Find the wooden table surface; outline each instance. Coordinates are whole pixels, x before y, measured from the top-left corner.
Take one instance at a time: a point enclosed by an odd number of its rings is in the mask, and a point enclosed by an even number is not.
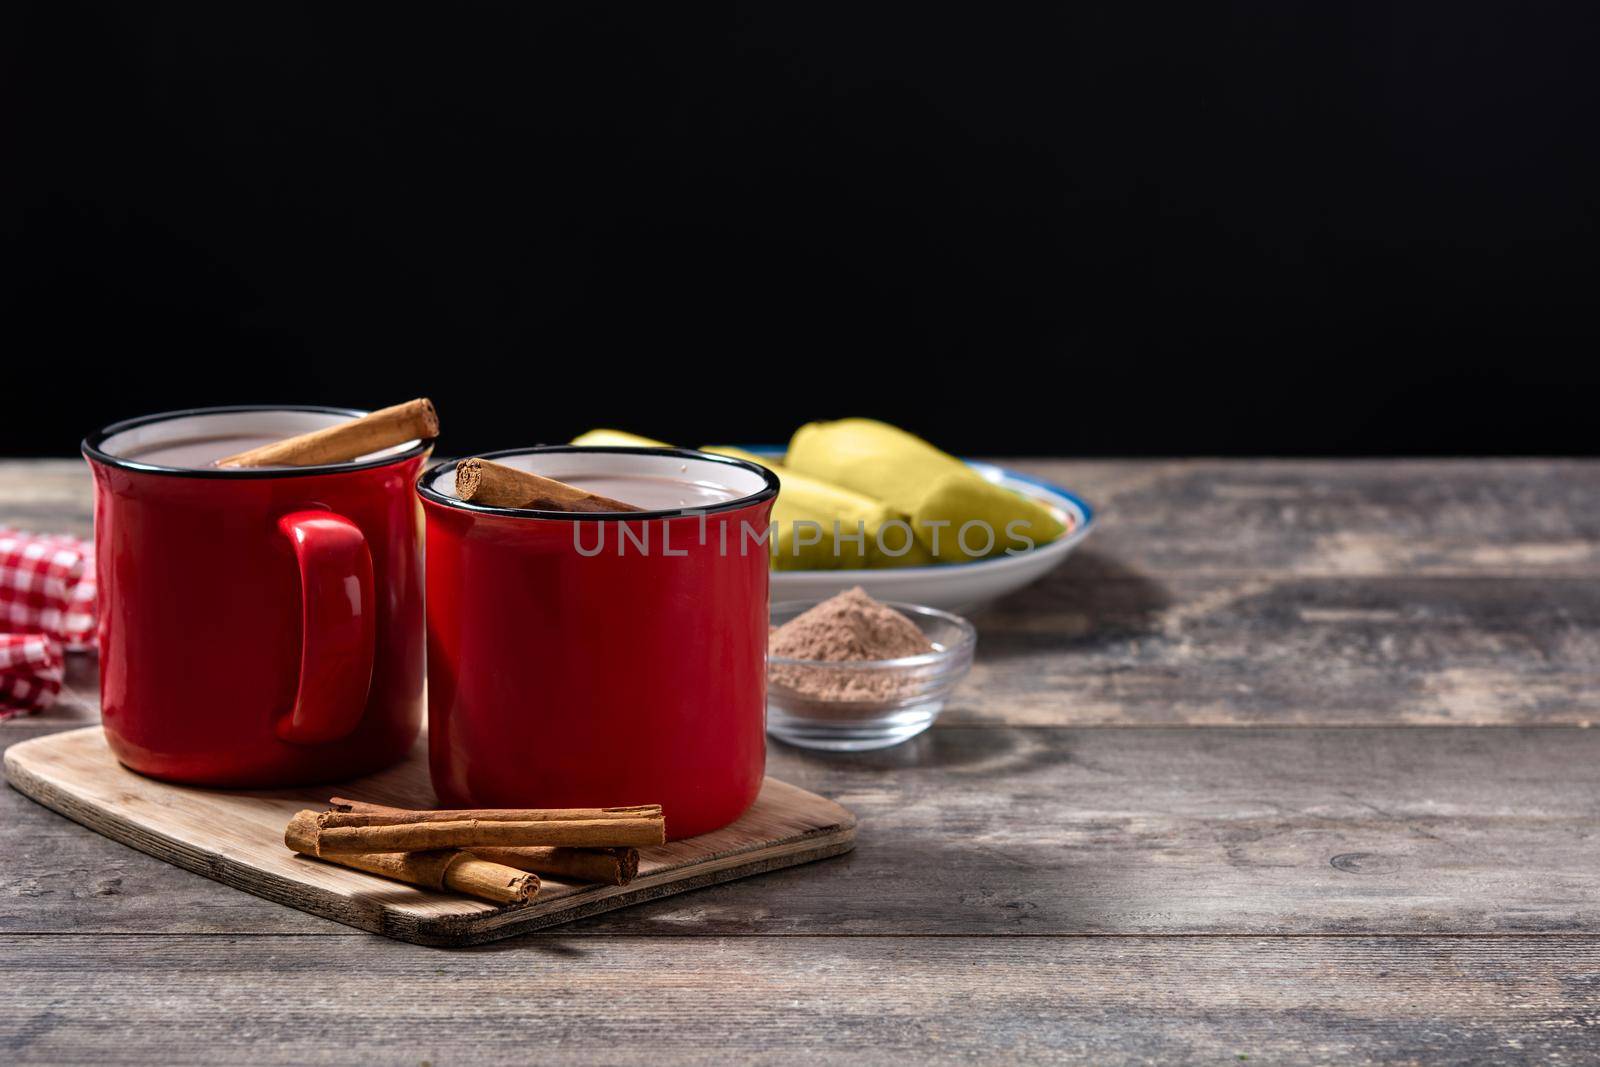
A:
[[[1571,461],[1194,462],[1015,462],[1079,491],[1101,511],[1102,527],[1056,574],[979,616],[978,663],[941,722],[918,740],[878,753],[824,756],[772,744],[770,773],[845,803],[862,818],[853,855],[666,900],[478,949],[451,952],[396,943],[240,893],[104,839],[9,790],[0,791],[0,1059],[8,1062],[311,1063],[880,1061],[913,1056],[924,1060],[1592,1062],[1600,1057],[1600,730],[1600,499],[1600,464]],[[0,525],[88,533],[88,479],[76,461],[0,462]],[[68,697],[48,713],[0,725],[5,744],[95,721],[93,662],[75,666]]]

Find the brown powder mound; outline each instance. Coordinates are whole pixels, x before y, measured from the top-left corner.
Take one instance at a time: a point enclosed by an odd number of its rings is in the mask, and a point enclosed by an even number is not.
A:
[[[810,609],[769,633],[769,653],[775,656],[831,662],[889,660],[934,651],[934,646],[913,622],[855,587]],[[857,669],[814,666],[772,666],[769,681],[806,700],[809,714],[827,716],[827,704],[890,704],[917,691],[923,671],[912,668],[868,673]]]
[[[831,662],[894,659],[933,651],[933,646],[914,623],[898,612],[873,599],[858,586],[833,597],[806,611],[771,633],[769,647],[770,654],[788,658],[822,660]]]

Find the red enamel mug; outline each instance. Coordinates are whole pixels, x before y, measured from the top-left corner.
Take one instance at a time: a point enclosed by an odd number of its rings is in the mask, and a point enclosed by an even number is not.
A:
[[[124,764],[141,773],[176,782],[223,787],[271,787],[330,781],[370,773],[404,758],[420,730],[423,698],[423,566],[414,482],[432,442],[416,441],[352,462],[292,468],[221,469],[177,458],[278,439],[337,424],[364,412],[310,406],[183,410],[117,423],[86,439],[82,448],[94,474],[102,715],[109,746]]]
[[[672,839],[700,834],[731,823],[756,800],[765,763],[765,657],[768,628],[769,517],[778,484],[775,474],[751,463],[687,450],[560,446],[491,453],[487,458],[654,510],[611,516],[486,507],[454,496],[454,463],[435,464],[417,484],[426,515],[430,764],[434,789],[447,807],[576,807],[661,803]]]

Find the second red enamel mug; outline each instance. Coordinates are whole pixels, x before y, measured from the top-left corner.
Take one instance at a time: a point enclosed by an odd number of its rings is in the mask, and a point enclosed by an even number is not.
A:
[[[459,500],[454,493],[454,463],[435,464],[418,482],[426,518],[430,761],[433,784],[442,804],[451,807],[575,807],[661,803],[672,839],[726,826],[747,809],[760,791],[765,761],[765,656],[768,628],[768,522],[778,483],[773,473],[751,463],[687,450],[560,446],[489,454],[487,458],[653,509],[640,513],[593,515],[489,507]]]

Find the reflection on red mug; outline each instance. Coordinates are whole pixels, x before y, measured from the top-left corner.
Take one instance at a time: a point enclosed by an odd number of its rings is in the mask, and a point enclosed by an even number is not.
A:
[[[756,464],[685,450],[579,448],[566,446],[492,454],[489,458],[650,509],[612,517],[487,507],[455,498],[453,463],[435,464],[418,483],[426,514],[431,779],[443,805],[455,807],[576,807],[662,803],[670,838],[688,837],[729,824],[748,808],[761,788],[765,757],[765,655],[768,626],[768,523],[778,480]]]
[[[218,470],[210,462],[261,443],[339,423],[362,412],[317,408],[216,408],[162,414],[115,424],[83,442],[95,481],[95,534],[99,586],[102,714],[109,745],[122,762],[136,771],[171,781],[226,787],[266,787],[329,781],[370,773],[404,758],[420,729],[423,680],[422,562],[413,483],[430,447],[425,441],[405,444],[363,460],[316,467]]]

